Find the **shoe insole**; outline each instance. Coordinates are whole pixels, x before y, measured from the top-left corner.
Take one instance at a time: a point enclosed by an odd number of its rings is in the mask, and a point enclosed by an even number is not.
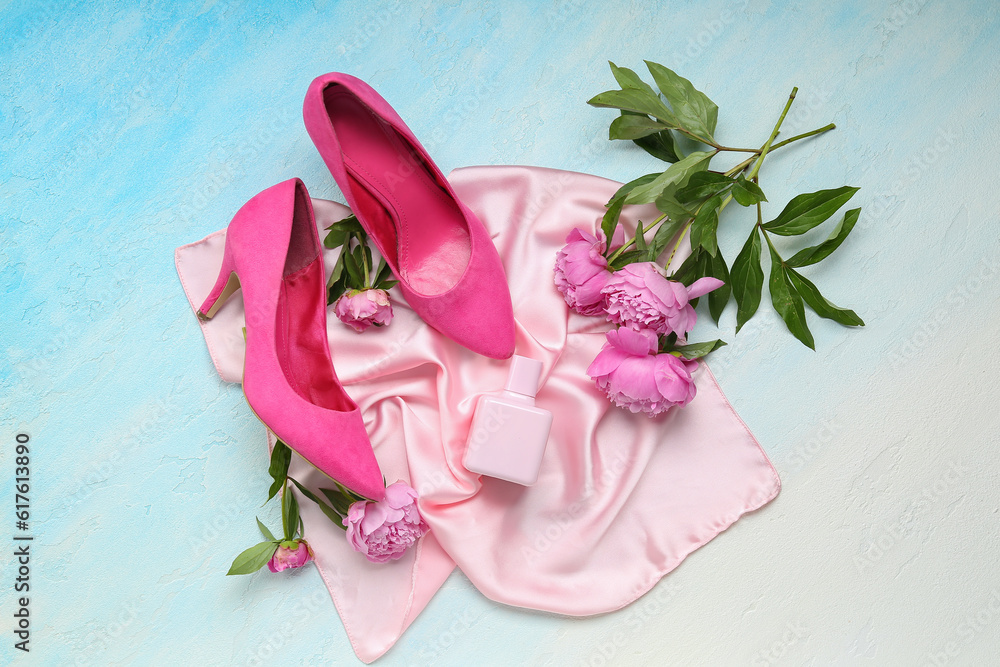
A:
[[[316,260],[297,272],[283,277],[279,295],[276,327],[279,362],[289,384],[303,399],[320,407],[332,410],[347,411],[355,408],[337,378],[330,355],[326,331],[326,299],[325,278],[320,261]]]
[[[430,296],[440,294],[454,287],[465,271],[471,252],[467,223],[455,200],[437,183],[435,177],[407,141],[348,92],[332,85],[325,93],[325,104],[341,145],[353,195],[361,211],[354,211],[359,218],[363,217],[380,247],[387,253],[389,261],[396,264],[401,278],[417,293]]]
[[[326,296],[325,277],[319,255],[321,251],[315,231],[315,221],[309,213],[310,207],[305,189],[297,184],[288,249],[283,269],[281,289],[278,298],[276,330],[278,360],[289,384],[303,399],[320,407],[332,410],[344,411],[353,409],[352,403],[338,380],[332,364],[326,332]]]

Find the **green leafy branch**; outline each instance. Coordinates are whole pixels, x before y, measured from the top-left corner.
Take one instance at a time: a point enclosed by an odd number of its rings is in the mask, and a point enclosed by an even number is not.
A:
[[[319,491],[326,497],[325,502],[298,481],[287,474],[291,459],[291,450],[282,440],[277,440],[272,450],[268,472],[272,479],[265,505],[281,490],[283,539],[277,539],[258,518],[257,525],[265,540],[245,550],[236,557],[227,575],[251,574],[267,564],[279,546],[291,546],[296,537],[304,537],[304,526],[301,519],[298,501],[293,490],[288,485],[289,481],[308,499],[317,504],[332,523],[345,530],[344,520],[352,503],[366,499],[352,492],[335,480],[331,480],[337,489],[320,488]]]
[[[348,289],[380,289],[387,290],[397,284],[397,280],[392,279],[392,271],[383,257],[377,269],[373,270],[374,265],[372,252],[367,234],[354,214],[329,226],[323,242],[326,249],[342,248],[327,284],[327,305],[333,304]]]
[[[269,491],[268,502],[276,492],[290,481],[307,498],[318,505],[325,515],[335,524],[339,527],[346,530],[342,520],[347,516],[350,505],[365,498],[351,491],[335,480],[331,479],[336,489],[322,488],[318,490],[325,496],[326,501],[322,500],[298,481],[288,475],[288,469],[291,457],[291,449],[279,439],[272,451],[269,473],[273,480]]]
[[[250,574],[257,571],[269,562],[280,545],[291,546],[297,536],[304,536],[304,526],[301,520],[297,498],[287,487],[287,472],[291,451],[279,440],[272,453],[269,471],[274,479],[268,495],[268,502],[283,486],[282,501],[282,517],[283,539],[276,539],[269,529],[257,518],[257,525],[265,540],[241,552],[234,560],[227,575]]]
[[[841,245],[856,224],[861,209],[849,211],[823,244],[800,250],[790,258],[782,259],[769,235],[798,236],[830,219],[859,189],[847,186],[798,195],[772,220],[764,224],[760,205],[768,200],[759,184],[759,173],[767,155],[790,144],[835,129],[834,123],[774,143],[798,90],[793,89],[768,139],[758,148],[735,148],[720,144],[714,139],[719,107],[688,81],[662,65],[645,61],[659,93],[629,69],[609,63],[620,90],[605,91],[587,102],[593,106],[619,109],[621,115],[610,124],[609,139],[630,140],[655,157],[670,164],[664,171],[645,175],[623,185],[610,199],[600,226],[607,240],[612,238],[625,205],[654,203],[660,215],[650,224],[639,223],[635,234],[621,246],[606,253],[612,271],[634,262],[655,261],[671,246],[664,268],[669,268],[684,238],[689,238],[692,252],[671,276],[687,285],[705,276],[716,277],[725,284],[708,295],[710,313],[716,323],[731,299],[737,301],[737,332],[758,310],[763,282],[761,262],[762,237],[768,245],[771,264],[769,287],[773,306],[794,336],[811,348],[815,345],[804,316],[804,304],[823,317],[850,326],[863,326],[863,322],[853,311],[836,306],[823,297],[817,288],[795,269],[823,260]],[[745,245],[731,266],[722,256],[717,239],[720,215],[733,200],[743,208],[756,207],[757,220]],[[748,153],[747,157],[728,170],[716,171],[709,169],[712,159],[722,152]],[[677,138],[681,136],[706,146],[708,150],[694,150],[684,155]],[[655,229],[649,242],[646,234]]]
[[[703,357],[713,351],[726,345],[726,341],[716,340],[690,344],[679,344],[678,336],[674,331],[667,335],[660,337],[659,348],[658,352],[665,353],[669,353],[684,359],[693,360]]]

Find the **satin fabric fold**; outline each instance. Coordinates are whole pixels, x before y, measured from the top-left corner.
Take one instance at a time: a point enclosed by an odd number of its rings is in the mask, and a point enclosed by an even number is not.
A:
[[[588,615],[616,610],[637,599],[689,554],[747,513],[775,498],[780,486],[776,473],[756,440],[732,409],[705,363],[694,373],[698,394],[691,404],[652,419],[613,407],[585,373],[602,345],[609,323],[571,313],[553,283],[554,256],[574,226],[594,231],[618,183],[590,175],[532,167],[500,166],[459,168],[448,177],[462,201],[484,221],[504,262],[516,319],[516,353],[541,360],[545,366],[536,404],[553,412],[553,425],[537,483],[529,488],[467,472],[461,463],[477,395],[502,389],[509,363],[475,355],[428,327],[393,293],[395,318],[390,326],[357,334],[329,314],[328,333],[337,374],[361,410],[386,481],[406,480],[420,493],[420,507],[432,530],[403,560],[377,566],[351,550],[343,534],[306,500],[302,513],[319,568],[359,658],[370,663],[391,647],[457,564],[482,593],[502,603],[570,615]],[[200,323],[215,367],[224,381],[239,381],[243,362],[242,305],[238,294],[211,321]],[[194,309],[209,291],[220,266],[225,231],[176,250],[176,264],[185,291]],[[317,222],[321,230],[350,212],[340,204],[314,199]],[[292,475],[316,487],[323,475],[295,456]],[[636,219],[652,220],[657,213],[651,207],[632,207],[623,217],[633,231]],[[328,272],[335,262],[335,252],[327,251]]]

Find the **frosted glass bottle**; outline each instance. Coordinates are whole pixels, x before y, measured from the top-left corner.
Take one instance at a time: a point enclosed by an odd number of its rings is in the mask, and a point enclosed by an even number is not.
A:
[[[464,466],[470,471],[527,486],[535,484],[552,422],[552,413],[535,405],[535,398],[542,369],[540,361],[521,356],[513,355],[505,388],[501,393],[483,395],[478,400],[463,462]]]

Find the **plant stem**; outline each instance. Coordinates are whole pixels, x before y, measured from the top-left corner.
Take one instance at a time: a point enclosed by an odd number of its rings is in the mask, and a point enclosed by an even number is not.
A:
[[[722,146],[714,146],[717,152],[723,151],[734,152],[742,152],[756,154],[760,152],[760,149],[756,149],[738,148]]]
[[[763,228],[761,206],[759,202],[756,204],[757,212],[757,219],[756,226],[761,232],[771,251],[777,256],[778,254],[772,243],[766,230]],[[782,260],[782,265],[784,265],[784,260]]]
[[[782,141],[776,144],[771,145],[769,152],[773,151],[799,140],[825,132],[830,130],[835,129],[835,124],[831,123],[826,126],[796,136]],[[754,162],[763,151],[763,147],[752,151],[752,155],[724,173],[725,175],[732,176],[744,170]]]
[[[689,231],[694,221],[694,216],[693,218],[685,225],[673,247],[667,261],[664,265],[664,269],[668,269],[673,260],[676,253],[682,241]],[[719,207],[718,211],[719,215],[733,198],[730,193],[722,202]],[[703,202],[703,205],[708,202]]]
[[[722,202],[718,210],[718,212],[720,215],[725,208],[733,199],[733,196],[730,192]]]
[[[364,277],[364,289],[368,289],[371,287],[370,283],[369,270],[367,260],[367,254],[365,251],[366,245],[364,241],[359,238],[361,245],[362,252],[361,253],[363,267]]]
[[[287,483],[287,475],[283,483],[282,492],[282,508],[281,506],[283,533],[283,538],[287,539],[289,534],[287,524],[287,513],[285,510],[285,504],[289,501],[287,496],[288,492]]]
[[[775,144],[773,142],[778,135],[782,124],[797,94],[797,87],[793,87],[785,106],[768,139],[760,149],[735,148],[709,143],[715,150],[715,155],[719,152],[741,152],[752,153],[749,157],[724,173],[725,176],[731,177],[744,171],[753,164],[753,167],[746,180],[755,180],[765,157],[770,152],[802,139],[836,129],[834,123],[795,136]],[[681,243],[689,231],[694,219],[693,216],[682,230],[674,246],[664,267],[669,268]],[[616,259],[629,247],[635,243],[633,238],[608,257],[609,264]],[[762,231],[769,246],[774,248],[762,224],[760,203],[757,207],[758,218],[757,226]],[[640,224],[640,233],[647,231],[667,217],[663,214],[643,231]],[[723,201],[718,210],[720,214],[733,198],[731,193]],[[682,128],[677,128],[677,130],[705,144],[705,142]]]
[[[793,137],[782,141],[772,146],[770,150],[775,150],[781,147],[801,139],[816,135],[828,131],[835,129],[837,127],[833,122],[823,127]]]
[[[769,138],[761,150],[760,156],[750,173],[747,179],[753,179],[757,174],[766,156],[770,150],[771,145],[778,134],[780,127],[784,120],[794,100],[797,93],[797,87],[794,87],[779,118]]]
[[[626,241],[623,245],[610,255],[607,259],[609,265],[622,254],[629,247],[635,243],[634,237]],[[639,234],[644,234],[661,222],[668,216],[664,213],[654,221],[644,228],[643,227],[641,221],[639,221]],[[610,239],[607,240],[610,247]]]
[[[731,169],[725,172],[725,176],[733,176],[738,173],[741,172],[751,165],[757,157],[757,152],[755,154],[746,159]]]
[[[720,146],[711,141],[707,141],[707,140],[694,134],[686,129],[679,126],[673,129],[677,131],[688,136],[699,143],[703,143],[712,147],[718,150],[722,150]],[[662,119],[657,119],[662,122]],[[668,125],[670,123],[664,123]]]

